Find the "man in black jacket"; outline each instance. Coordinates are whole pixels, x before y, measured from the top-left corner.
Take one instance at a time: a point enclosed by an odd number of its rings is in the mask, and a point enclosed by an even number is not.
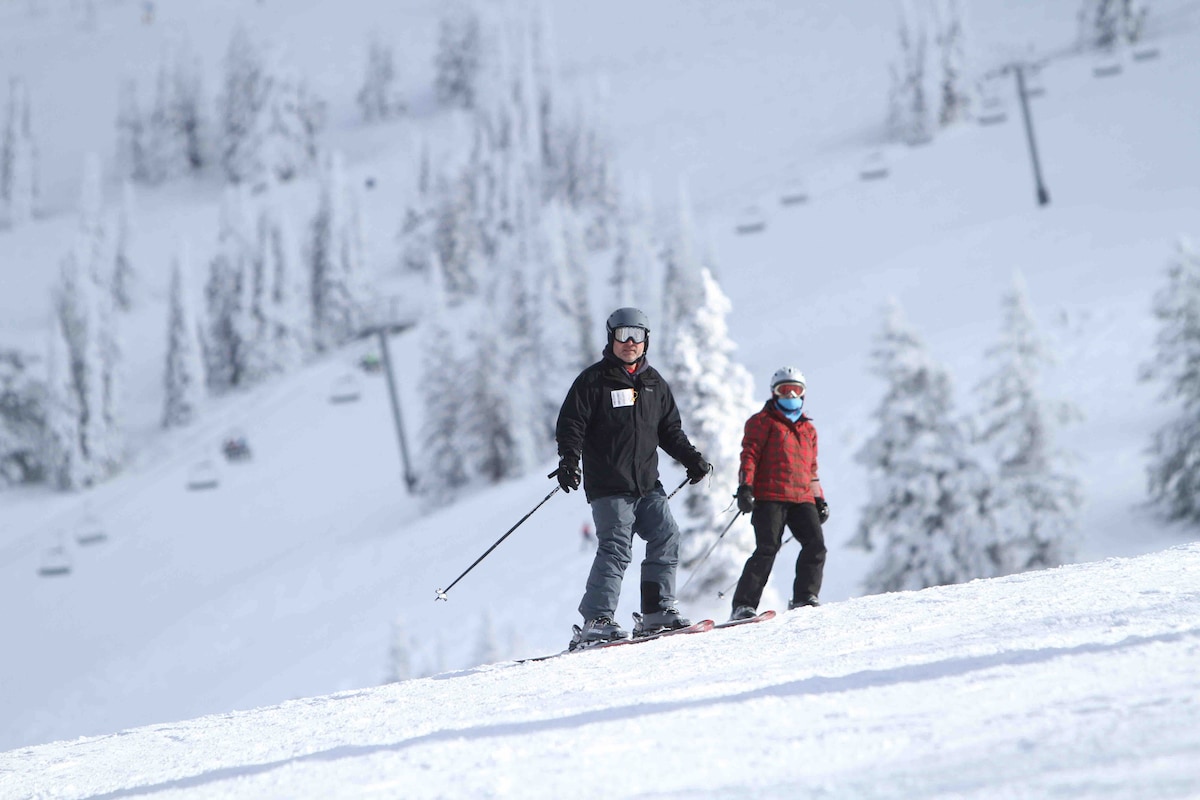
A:
[[[632,537],[634,532],[646,541],[646,554],[641,566],[641,622],[634,635],[642,635],[690,625],[675,607],[675,580],[679,557],[679,533],[658,475],[658,447],[684,465],[691,483],[698,483],[712,469],[682,431],[679,411],[667,382],[645,359],[649,335],[649,319],[637,308],[620,308],[607,321],[608,340],[602,360],[586,368],[574,382],[561,407],[556,430],[560,464],[552,474],[566,493],[582,485],[592,511],[598,547],[579,608],[585,623],[572,640],[571,649],[601,641],[624,639],[629,635],[614,620],[623,576],[632,559]]]

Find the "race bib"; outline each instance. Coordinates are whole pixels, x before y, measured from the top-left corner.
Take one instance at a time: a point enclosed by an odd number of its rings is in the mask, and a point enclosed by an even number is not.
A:
[[[634,389],[611,390],[612,406],[615,408],[633,406],[636,399],[636,393]]]

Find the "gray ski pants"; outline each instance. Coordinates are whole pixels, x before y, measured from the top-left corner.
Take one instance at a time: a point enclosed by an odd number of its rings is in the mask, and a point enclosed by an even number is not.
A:
[[[675,605],[675,580],[679,557],[679,529],[670,511],[666,494],[661,484],[645,496],[620,495],[597,498],[591,504],[598,547],[578,610],[586,622],[601,616],[615,617],[623,576],[632,559],[634,532],[646,542],[645,557],[641,565],[641,611],[649,614]]]

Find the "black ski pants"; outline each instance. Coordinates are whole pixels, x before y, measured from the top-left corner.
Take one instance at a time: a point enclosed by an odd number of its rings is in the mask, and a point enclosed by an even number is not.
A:
[[[757,501],[752,512],[751,519],[756,539],[756,549],[747,561],[733,597],[732,607],[748,606],[756,610],[781,545],[785,524],[802,547],[796,562],[792,600],[802,600],[808,595],[819,596],[827,552],[819,516],[814,504]]]

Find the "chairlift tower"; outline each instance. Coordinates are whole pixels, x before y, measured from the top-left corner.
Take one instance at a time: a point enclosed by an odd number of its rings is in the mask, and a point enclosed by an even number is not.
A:
[[[404,478],[408,490],[411,494],[417,486],[417,477],[413,468],[408,449],[399,397],[396,386],[396,378],[390,353],[389,336],[400,333],[412,327],[414,323],[408,319],[403,319],[399,312],[399,297],[391,297],[374,307],[367,315],[367,322],[360,331],[358,338],[377,337],[384,370],[388,386],[388,392],[399,449],[403,464]]]
[[[1022,113],[1035,184],[1038,206],[1047,206],[1050,202],[1050,197],[1044,183],[1028,99],[1031,95],[1027,82],[1026,70],[1041,68],[1041,64],[1016,61],[1008,64],[997,70],[998,75],[1011,73],[1015,75],[1018,98]]]

